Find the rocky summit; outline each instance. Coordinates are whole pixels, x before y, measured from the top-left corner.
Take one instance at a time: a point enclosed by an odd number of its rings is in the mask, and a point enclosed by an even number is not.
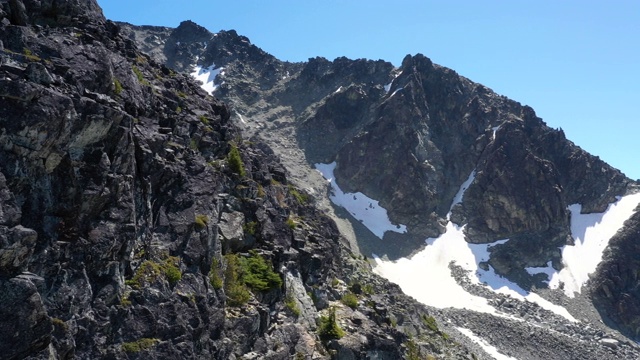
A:
[[[562,130],[549,128],[533,111],[419,55],[407,56],[399,68],[385,61],[313,58],[303,64],[280,61],[232,30],[214,33],[188,20],[173,28],[116,23],[104,18],[96,0],[0,0],[0,358],[5,359],[590,359],[639,359],[640,295],[637,290],[638,184],[566,139]]]

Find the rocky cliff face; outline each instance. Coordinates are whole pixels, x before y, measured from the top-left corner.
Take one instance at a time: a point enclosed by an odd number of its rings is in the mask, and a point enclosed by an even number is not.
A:
[[[11,1],[0,2],[0,145],[0,299],[0,352],[3,359],[138,358],[248,358],[385,358],[437,354],[450,358],[471,359],[473,354],[425,319],[431,310],[404,296],[397,288],[371,273],[369,264],[345,249],[335,224],[311,204],[310,195],[290,184],[287,171],[264,143],[245,141],[231,121],[229,106],[206,94],[191,78],[157,63],[121,34],[118,25],[104,19],[95,1]],[[414,316],[399,317],[409,308]],[[351,300],[338,301],[348,294]]]

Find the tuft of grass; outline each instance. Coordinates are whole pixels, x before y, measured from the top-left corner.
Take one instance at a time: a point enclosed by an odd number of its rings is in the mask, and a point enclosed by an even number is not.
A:
[[[200,114],[199,119],[204,125],[209,125],[209,119],[205,116]]]
[[[301,193],[300,191],[290,184],[288,186],[290,194],[293,196],[300,205],[303,205],[308,202],[309,198],[308,195]]]
[[[223,286],[223,280],[219,273],[220,269],[220,265],[218,260],[215,257],[212,261],[212,263],[209,275],[210,285],[215,289],[221,289]]]
[[[190,142],[189,146],[191,150],[198,150],[198,141],[196,139],[192,138],[190,141]]]
[[[224,287],[227,298],[227,303],[231,306],[241,306],[247,302],[250,298],[250,294],[249,289],[260,292],[280,288],[283,283],[281,278],[273,269],[272,265],[254,250],[252,250],[249,257],[240,257],[234,254],[229,254],[225,255],[226,267],[224,277]]]
[[[351,292],[348,292],[343,295],[341,299],[341,302],[352,309],[356,309],[358,305],[358,299],[356,295]]]
[[[187,94],[181,91],[177,91],[176,94],[181,98],[185,98],[185,99],[187,98]]]
[[[262,198],[266,196],[266,193],[264,187],[260,184],[258,184],[257,191],[257,196],[260,198]]]
[[[181,281],[182,274],[179,268],[180,260],[178,257],[170,256],[160,265],[164,275],[171,285],[176,284],[180,279]]]
[[[240,153],[236,145],[232,144],[229,152],[227,156],[227,160],[232,171],[238,175],[242,177],[246,176],[246,172],[244,166]]]
[[[147,61],[147,59],[143,56],[142,55],[138,55],[136,58],[136,63],[141,64],[146,63]]]
[[[414,339],[409,339],[409,341],[405,343],[406,347],[406,359],[411,360],[419,360],[423,359],[423,357],[420,349]]]
[[[121,346],[123,351],[130,353],[137,353],[144,350],[148,349],[158,344],[160,341],[159,339],[151,338],[143,338],[136,341],[123,343]]]
[[[225,254],[226,266],[224,277],[224,288],[227,299],[227,305],[237,307],[244,305],[251,297],[249,290],[242,280],[242,270],[240,260],[238,256],[234,254]]]
[[[301,312],[300,308],[299,307],[292,294],[287,294],[286,298],[284,303],[286,308],[293,313],[296,317],[300,316]]]
[[[113,81],[114,87],[114,91],[116,95],[120,95],[122,93],[123,89],[123,87],[120,81],[116,78],[115,77]]]
[[[373,295],[375,291],[373,285],[369,284],[364,284],[362,287],[362,292],[368,295]]]
[[[433,316],[428,316],[423,314],[422,317],[423,323],[431,330],[435,332],[439,332],[439,331],[436,320],[435,319]]]
[[[273,271],[273,268],[271,264],[266,262],[266,260],[254,250],[251,250],[249,258],[242,258],[241,261],[243,271],[243,275],[242,279],[247,286],[254,290],[261,291],[265,291],[281,287],[283,282],[279,275]]]
[[[341,339],[344,335],[344,330],[341,329],[336,320],[335,307],[331,307],[328,316],[321,316],[319,321],[318,334],[323,341],[328,341],[334,339]]]
[[[162,262],[156,262],[151,260],[147,260],[142,263],[137,270],[132,279],[125,281],[126,284],[134,288],[139,289],[158,280],[163,276],[172,286],[181,279],[182,274],[179,268],[179,258],[174,256],[170,256]]]
[[[23,55],[30,61],[37,62],[41,61],[41,58],[33,54],[33,52],[29,49],[25,47],[24,49],[23,47]]]
[[[134,65],[133,67],[132,65],[132,70],[136,76],[140,84],[148,86],[151,84],[144,78],[144,76],[139,68]]]
[[[258,229],[258,223],[254,221],[250,221],[252,222],[245,223],[243,226],[243,231],[248,234],[252,235],[252,236],[256,234]]]
[[[289,228],[294,229],[296,228],[297,224],[295,220],[294,220],[292,216],[289,216],[285,221]]]
[[[204,229],[207,225],[209,220],[207,215],[201,214],[197,214],[195,217],[194,223],[198,229]]]
[[[66,322],[59,318],[51,318],[51,320],[54,326],[60,328],[64,331],[66,331],[68,330],[68,326],[66,323]]]

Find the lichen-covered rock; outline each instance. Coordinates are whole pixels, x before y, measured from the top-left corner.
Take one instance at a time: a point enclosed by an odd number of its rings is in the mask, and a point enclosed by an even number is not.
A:
[[[0,280],[0,319],[0,352],[5,359],[22,359],[29,355],[34,354],[48,346],[51,339],[53,328],[51,319],[48,317],[40,295],[35,286],[30,280],[18,277]]]

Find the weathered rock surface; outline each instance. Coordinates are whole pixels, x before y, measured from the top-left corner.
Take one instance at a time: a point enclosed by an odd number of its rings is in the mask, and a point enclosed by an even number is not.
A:
[[[0,61],[0,301],[0,354],[7,359],[132,358],[174,359],[178,358],[251,359],[329,358],[343,353],[354,358],[405,356],[411,333],[391,326],[382,299],[370,304],[373,293],[360,293],[361,308],[353,310],[338,301],[347,290],[345,285],[357,266],[364,280],[381,293],[391,285],[372,274],[368,262],[352,259],[334,222],[311,204],[311,195],[289,183],[287,171],[267,145],[243,140],[237,127],[230,122],[230,107],[208,95],[187,76],[159,64],[139,51],[133,42],[120,34],[119,26],[103,18],[95,1],[14,1],[0,2]],[[425,354],[440,352],[454,359],[472,359],[471,351],[425,326],[419,319],[410,327],[425,334],[412,348]],[[317,322],[333,308],[337,309],[337,320],[345,330],[344,342],[321,338]],[[393,296],[425,313],[429,310],[400,293]],[[219,38],[232,45],[242,38],[231,32]],[[271,273],[268,284],[259,276]]]

